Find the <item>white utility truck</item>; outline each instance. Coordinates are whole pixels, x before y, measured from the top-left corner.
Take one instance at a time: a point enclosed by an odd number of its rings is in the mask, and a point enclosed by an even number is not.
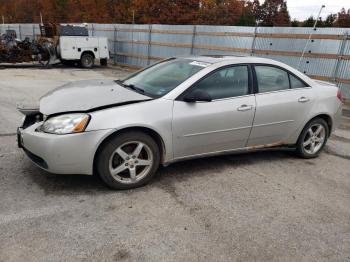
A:
[[[60,59],[63,64],[67,64],[72,65],[78,63],[84,68],[92,68],[94,65],[95,59],[99,59],[102,66],[106,66],[109,58],[110,58],[108,46],[108,39],[105,37],[100,37],[90,36],[87,28],[83,26],[67,25],[60,25],[59,30],[59,36],[56,48],[57,57]]]

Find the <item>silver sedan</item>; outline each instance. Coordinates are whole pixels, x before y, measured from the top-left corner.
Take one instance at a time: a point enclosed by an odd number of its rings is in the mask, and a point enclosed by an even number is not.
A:
[[[163,61],[138,72],[123,80],[107,80],[83,81],[71,83],[54,90],[41,98],[39,109],[19,108],[25,116],[23,123],[18,129],[18,144],[35,164],[50,172],[60,174],[98,174],[107,185],[115,189],[127,189],[144,185],[153,177],[159,166],[187,159],[237,152],[243,152],[275,147],[285,147],[294,148],[297,154],[304,158],[314,158],[320,153],[332,131],[336,129],[340,119],[342,102],[340,90],[335,86],[329,83],[313,80],[291,67],[279,62],[267,59],[252,57],[201,57],[174,58]]]

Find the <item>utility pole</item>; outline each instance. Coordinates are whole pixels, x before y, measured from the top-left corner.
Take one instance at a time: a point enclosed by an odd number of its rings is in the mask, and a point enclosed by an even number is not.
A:
[[[322,11],[325,6],[326,5],[322,5],[319,12],[313,27],[313,29],[309,36],[309,37],[303,51],[298,63],[297,69],[301,69],[298,67],[300,67],[302,60],[305,54],[305,53],[310,41],[313,34],[316,30],[316,27]]]
[[[2,16],[2,22],[3,26],[5,23],[5,19],[3,15]]]

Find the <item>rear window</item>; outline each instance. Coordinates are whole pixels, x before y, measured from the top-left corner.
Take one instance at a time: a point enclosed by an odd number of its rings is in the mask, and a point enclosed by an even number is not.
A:
[[[290,74],[290,78],[291,88],[302,88],[307,86],[306,84],[294,76]]]
[[[259,91],[260,93],[276,91],[280,90],[289,89],[289,80],[288,73],[285,71],[275,67],[267,66],[256,66],[255,68],[258,84]]]

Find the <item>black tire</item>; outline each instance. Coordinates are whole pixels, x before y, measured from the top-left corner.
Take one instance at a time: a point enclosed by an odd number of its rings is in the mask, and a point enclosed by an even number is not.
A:
[[[144,133],[140,132],[129,132],[117,135],[104,144],[101,149],[98,153],[96,160],[96,170],[98,174],[104,183],[109,187],[113,189],[123,190],[135,188],[140,187],[148,183],[152,179],[156,172],[159,166],[160,160],[160,152],[157,143],[148,135]],[[134,182],[119,182],[116,178],[112,176],[110,169],[110,161],[114,161],[116,156],[118,157],[120,156],[114,152],[124,144],[136,142],[140,142],[147,146],[153,155],[152,156],[153,161],[149,167],[148,172],[145,172],[146,175],[139,180]],[[125,179],[131,180],[131,172],[128,168],[124,172]],[[121,166],[126,165],[127,161],[122,159],[116,166]],[[132,152],[135,149],[131,149]],[[130,175],[130,178],[126,176]]]
[[[100,65],[105,67],[106,66],[108,65],[108,61],[105,57],[104,59],[100,59]]]
[[[90,69],[94,66],[94,60],[95,60],[93,56],[94,55],[92,55],[88,53],[84,53],[81,57],[80,62],[80,64],[83,68]]]
[[[315,118],[306,125],[300,135],[296,146],[296,152],[298,156],[302,158],[309,159],[318,157],[318,156],[326,144],[329,136],[329,129],[328,125],[324,119],[320,118]],[[308,132],[311,127],[315,126],[316,125],[320,125],[324,128],[325,132],[324,140],[322,146],[316,151],[318,152],[311,153],[307,152],[304,145],[305,139],[309,138],[306,136],[310,136]]]

